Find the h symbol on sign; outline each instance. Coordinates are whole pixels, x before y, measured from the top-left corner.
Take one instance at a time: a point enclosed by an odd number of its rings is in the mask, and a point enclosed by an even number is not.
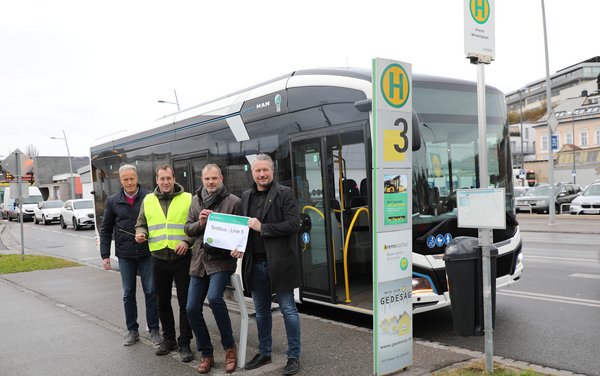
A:
[[[395,95],[395,89],[398,89],[399,93],[399,98],[403,98],[404,97],[403,92],[403,75],[398,75],[399,80],[398,84],[394,82],[394,76],[393,72],[389,72],[389,97],[394,99]]]
[[[485,16],[485,5],[484,1],[486,0],[475,0],[474,11],[478,18],[484,18]]]

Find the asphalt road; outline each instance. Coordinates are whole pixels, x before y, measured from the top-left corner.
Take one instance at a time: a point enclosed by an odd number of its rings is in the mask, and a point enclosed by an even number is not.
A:
[[[600,361],[597,356],[597,345],[600,326],[600,234],[583,234],[561,233],[558,227],[554,232],[523,232],[525,273],[519,283],[507,289],[498,290],[496,305],[496,324],[494,332],[494,355],[515,359],[588,375],[600,375]],[[62,230],[59,225],[42,226],[27,222],[24,226],[26,247],[100,266],[100,257],[94,245],[94,230],[76,231],[70,228]],[[454,332],[450,307],[441,310],[415,315],[413,333],[416,338],[483,352],[484,348],[483,337],[459,337]],[[9,230],[15,239],[20,239],[19,223],[13,223]]]
[[[518,284],[498,291],[496,301],[496,323],[493,336],[494,355],[521,360],[588,375],[600,375],[600,360],[598,356],[598,338],[600,331],[600,234],[568,234],[557,232],[523,232],[525,274]],[[454,333],[450,307],[442,310],[416,315],[413,329],[415,337],[478,351],[485,351],[483,337],[460,337]]]

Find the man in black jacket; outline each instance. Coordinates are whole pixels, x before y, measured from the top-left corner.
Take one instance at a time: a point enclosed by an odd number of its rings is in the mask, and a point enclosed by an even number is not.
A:
[[[252,188],[242,194],[242,211],[244,216],[250,217],[248,225],[251,229],[246,250],[243,254],[243,273],[244,283],[251,291],[255,308],[259,342],[259,353],[245,365],[245,370],[251,370],[271,362],[272,340],[271,296],[275,295],[283,316],[288,343],[287,360],[283,375],[293,375],[299,372],[299,360],[301,345],[299,316],[296,305],[293,290],[301,285],[301,275],[299,262],[297,233],[299,229],[300,219],[299,207],[292,190],[273,181],[274,167],[272,159],[267,154],[259,154],[252,163],[252,175],[255,183]],[[233,251],[232,256],[241,257],[243,252]]]
[[[123,345],[127,346],[135,344],[139,339],[137,316],[136,289],[136,275],[140,275],[145,298],[147,324],[150,331],[151,341],[156,345],[161,343],[163,339],[160,335],[155,283],[152,274],[152,262],[147,242],[139,245],[135,240],[135,225],[143,199],[150,191],[144,189],[139,185],[136,167],[132,165],[122,165],[119,170],[119,177],[122,188],[116,193],[108,197],[105,203],[104,215],[100,232],[100,248],[103,266],[105,270],[111,270],[111,264],[110,255],[112,238],[115,242],[115,253],[118,259],[123,289],[123,299],[127,330]]]

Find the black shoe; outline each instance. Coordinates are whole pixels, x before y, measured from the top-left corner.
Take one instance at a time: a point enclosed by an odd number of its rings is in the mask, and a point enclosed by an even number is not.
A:
[[[259,353],[259,354],[255,355],[248,363],[247,362],[244,368],[247,370],[252,370],[260,367],[266,364],[272,363],[271,362],[271,358],[270,356],[266,356]]]
[[[159,355],[166,355],[177,348],[177,344],[176,341],[172,340],[167,340],[165,339],[159,346],[154,354]]]
[[[298,373],[299,371],[299,360],[295,358],[289,358],[283,372],[284,375],[294,375]]]
[[[185,363],[190,362],[194,359],[194,356],[191,350],[189,345],[180,345],[179,348],[180,355],[181,359],[181,361]]]

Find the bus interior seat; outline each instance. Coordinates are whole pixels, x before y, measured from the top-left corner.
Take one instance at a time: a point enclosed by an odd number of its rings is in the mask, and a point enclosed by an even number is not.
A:
[[[367,185],[368,183],[367,178],[363,178],[360,183],[360,195],[366,197],[368,197],[368,189]]]
[[[360,194],[357,183],[354,179],[344,179],[342,182],[342,186],[344,190],[344,206],[346,209],[350,207],[351,207],[351,205],[352,199],[360,195]]]
[[[361,207],[367,206],[368,202],[367,197],[365,196],[355,196],[357,197],[353,197],[350,203],[350,207],[352,208]]]

